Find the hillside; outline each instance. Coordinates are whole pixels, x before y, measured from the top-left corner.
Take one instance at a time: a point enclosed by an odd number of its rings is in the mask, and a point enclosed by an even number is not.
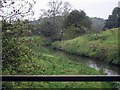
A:
[[[82,36],[69,40],[61,42],[56,42],[52,44],[52,47],[55,48],[60,49],[64,51],[69,53],[78,55],[85,56],[92,58],[95,58],[97,60],[102,60],[108,62],[106,63],[119,64],[120,66],[120,63],[118,59],[118,28],[113,28],[115,29],[112,29],[98,33],[94,34],[90,34]]]
[[[20,39],[22,44],[24,39],[24,42],[23,47],[28,48],[29,48],[31,54],[30,58],[26,58],[25,56],[22,56],[21,62],[19,66],[17,66],[17,68],[10,65],[6,66],[8,67],[3,67],[3,73],[1,74],[8,75],[99,75],[103,74],[93,68],[91,68],[86,65],[82,64],[83,63],[73,61],[63,56],[56,54],[55,52],[44,47],[44,45],[50,43],[45,40],[47,39],[37,36],[33,36],[31,37],[24,37]],[[11,82],[3,82],[3,87],[7,87],[8,88],[12,87],[17,88],[28,88],[26,87],[33,88],[67,88],[89,88],[111,88],[111,84],[106,82],[70,82]],[[17,61],[17,58],[16,59]]]

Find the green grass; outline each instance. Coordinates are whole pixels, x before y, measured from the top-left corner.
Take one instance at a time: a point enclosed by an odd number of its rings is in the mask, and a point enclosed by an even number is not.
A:
[[[19,67],[21,73],[22,72],[21,74],[26,74],[30,75],[28,74],[41,75],[67,75],[71,74],[70,75],[74,74],[72,75],[98,75],[102,73],[100,73],[94,69],[84,65],[85,64],[75,62],[71,60],[68,60],[68,58],[56,55],[54,52],[48,49],[43,46],[46,42],[42,39],[42,41],[40,37],[26,37],[22,39],[25,39],[26,44],[25,46],[29,48],[32,54],[31,58],[33,58],[26,63],[22,63]],[[32,71],[32,72],[29,71],[33,70]]]
[[[35,89],[40,90],[44,89],[42,90],[46,89],[44,90],[48,89],[46,90],[50,89],[53,90],[57,88],[61,90],[64,90],[62,88],[66,89],[67,90],[71,89],[72,90],[74,89],[72,88],[76,88],[78,90],[81,88],[87,88],[89,90],[91,87],[92,90],[96,90],[96,89],[100,90],[104,90],[105,88],[109,88],[109,90],[113,90],[110,85],[109,83],[105,82],[38,82],[40,83],[36,82],[6,82],[6,86],[4,83],[3,86],[11,87],[9,88],[14,87],[16,89],[21,88],[22,86],[22,90],[24,90],[24,88],[35,88],[33,89],[37,90]],[[15,89],[10,89],[13,90]],[[102,88],[104,89],[101,89]]]
[[[75,62],[71,60],[68,60],[68,58],[60,56],[59,56],[52,51],[42,46],[46,44],[46,40],[45,39],[41,37],[34,36],[32,37],[27,37],[21,38],[21,41],[25,41],[20,43],[24,43],[24,47],[29,48],[29,49],[31,53],[31,58],[29,59],[24,56],[24,57],[21,58],[24,59],[21,63],[17,68],[16,70],[12,69],[12,66],[7,66],[7,68],[3,70],[3,74],[6,75],[12,74],[13,75],[100,75],[101,73],[92,68],[89,67],[79,62]],[[10,87],[17,88],[112,88],[111,84],[106,82],[3,82],[3,87],[7,87],[12,88]]]
[[[90,34],[81,36],[70,40],[68,40],[61,42],[56,42],[52,44],[52,47],[55,48],[60,49],[69,53],[78,55],[85,56],[93,58],[96,58],[98,60],[103,60],[109,63],[116,64],[120,64],[120,63],[118,59],[118,28],[113,28],[115,29],[112,29],[98,33],[94,34]]]

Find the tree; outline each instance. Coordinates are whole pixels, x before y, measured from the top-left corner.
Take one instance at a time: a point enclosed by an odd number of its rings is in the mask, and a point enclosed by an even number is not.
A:
[[[65,20],[69,14],[72,9],[71,4],[68,2],[64,2],[63,7],[63,13],[62,11],[63,20]]]
[[[14,70],[19,73],[18,66],[19,68],[20,63],[22,63],[23,59],[22,57],[25,56],[30,59],[30,55],[31,56],[29,52],[30,51],[29,49],[24,47],[24,42],[26,41],[22,40],[21,41],[21,37],[25,36],[25,35],[24,31],[28,30],[29,28],[30,30],[29,25],[27,21],[21,21],[21,18],[30,14],[31,13],[32,13],[31,11],[32,7],[32,3],[27,0],[4,0],[0,1],[0,6],[1,4],[0,11],[0,17],[2,20],[2,50],[3,69],[4,70],[8,70],[9,73],[7,74],[12,74],[14,73],[15,75]],[[9,67],[10,68],[13,68],[11,69],[10,70],[9,72]],[[25,8],[26,6],[26,10]]]
[[[118,7],[117,7],[113,9],[112,15],[109,15],[108,19],[107,19],[105,24],[105,28],[110,28],[108,29],[113,28],[115,28],[120,27],[120,8]]]
[[[66,16],[69,12],[71,9],[70,5],[71,7],[70,3],[57,0],[52,0],[49,2],[48,3],[49,8],[47,10],[43,9],[42,10],[43,14],[43,18],[48,18],[46,19],[50,21],[48,22],[51,22],[54,26],[53,33],[54,31],[57,35],[53,36],[55,37],[60,34],[61,30],[62,32],[64,19],[65,17],[63,16]]]
[[[65,21],[66,21],[65,24],[65,28],[72,26],[79,27],[83,26],[87,28],[88,26],[90,28],[91,27],[91,23],[89,17],[87,16],[86,15],[84,11],[73,10],[69,15]]]
[[[26,16],[33,14],[35,13],[32,11],[33,4],[34,5],[36,2],[34,0],[28,1],[30,0],[16,0],[18,1],[14,0],[1,0],[0,3],[0,17],[2,20],[9,21],[9,22],[14,21],[20,19],[21,19]]]
[[[56,0],[52,0],[48,2],[49,9],[47,10],[42,9],[44,18],[46,16],[50,18],[53,18],[53,22],[55,31],[57,31],[56,18],[58,16],[60,16],[62,11],[61,12],[62,8],[62,3],[64,2]]]
[[[73,37],[77,37],[78,36],[86,33],[87,31],[87,29],[91,29],[91,22],[88,16],[85,15],[87,14],[83,11],[73,10],[68,16],[65,21],[64,26],[65,28],[63,32],[64,32],[64,36],[66,36],[66,33],[68,37],[69,35],[67,34],[70,34],[71,38],[70,39]]]

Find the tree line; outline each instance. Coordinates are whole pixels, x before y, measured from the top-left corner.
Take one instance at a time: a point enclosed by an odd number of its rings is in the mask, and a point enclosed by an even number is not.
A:
[[[70,3],[68,2],[66,2],[55,0],[48,2],[49,8],[50,9],[46,10],[42,9],[43,13],[41,16],[42,17],[38,20],[40,20],[40,24],[37,25],[37,29],[33,31],[33,33],[38,34],[42,34],[44,36],[49,38],[54,41],[64,39],[66,39],[64,38],[68,39],[79,36],[80,35],[84,34],[89,31],[91,30],[91,23],[90,19],[83,10],[80,10],[72,9]]]
[[[107,19],[105,24],[105,28],[110,28],[108,29],[113,28],[115,28],[120,27],[120,7],[115,7],[113,10],[111,15],[109,15],[108,19]]]
[[[50,39],[54,41],[59,40],[71,39],[81,35],[86,34],[91,32],[100,31],[104,30],[108,28],[115,28],[120,26],[119,24],[120,22],[119,17],[120,19],[120,9],[119,7],[115,7],[113,10],[112,15],[109,15],[108,19],[106,20],[98,18],[92,18],[88,17],[84,11],[83,10],[79,10],[73,9],[72,8],[69,2],[65,2],[56,0],[53,0],[48,3],[49,7],[49,9],[47,10],[42,9],[43,14],[42,14],[39,22],[41,22],[35,27],[37,27],[36,30],[33,31],[33,33],[39,35],[39,34],[49,38]]]

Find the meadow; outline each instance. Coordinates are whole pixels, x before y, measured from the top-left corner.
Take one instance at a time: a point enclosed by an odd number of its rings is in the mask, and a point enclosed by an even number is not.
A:
[[[73,39],[60,42],[57,42],[59,41],[53,43],[52,46],[55,49],[59,49],[68,53],[82,56],[96,59],[97,60],[101,60],[107,62],[105,63],[117,64],[115,65],[120,65],[120,63],[118,57],[118,28],[113,28],[115,29],[112,29],[100,32],[101,33],[97,33],[91,34],[83,35]]]

